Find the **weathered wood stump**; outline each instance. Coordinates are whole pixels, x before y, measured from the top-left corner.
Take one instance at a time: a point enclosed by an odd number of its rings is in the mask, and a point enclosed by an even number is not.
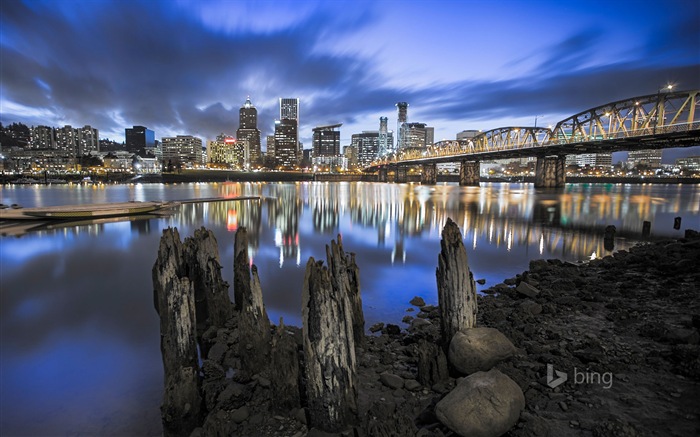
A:
[[[437,383],[449,378],[449,373],[447,357],[442,348],[435,343],[424,340],[420,340],[416,348],[417,358],[417,379],[423,386],[431,387]]]
[[[364,317],[360,289],[359,267],[356,265],[354,253],[346,254],[343,249],[342,238],[340,234],[337,236],[338,242],[332,240],[330,247],[326,245],[326,250],[327,262],[330,270],[334,288],[339,292],[347,295],[349,299],[352,312],[353,328],[353,335],[356,346],[361,346],[365,343],[364,322]]]
[[[236,233],[234,247],[234,292],[235,308],[238,313],[238,325],[239,333],[238,352],[241,359],[240,377],[245,380],[256,374],[266,371],[270,363],[270,356],[271,326],[264,306],[262,292],[256,265],[251,266],[248,254],[248,241],[246,227],[240,227]]]
[[[273,391],[275,394],[272,407],[274,411],[285,412],[300,407],[299,372],[299,357],[297,351],[297,344],[292,335],[286,332],[286,328],[281,317],[279,324],[275,329],[272,339],[270,377]]]
[[[477,303],[475,282],[468,265],[467,255],[459,228],[449,217],[442,231],[441,251],[438,257],[438,266],[436,270],[438,297],[441,319],[441,335],[443,348],[447,348],[454,334],[461,329],[474,327],[476,323]]]
[[[306,387],[308,403],[309,427],[315,427],[328,432],[339,432],[357,422],[357,397],[356,362],[354,342],[352,309],[348,295],[333,287],[334,280],[329,269],[311,257],[307,263],[302,292],[303,345],[307,383]]]
[[[161,407],[163,427],[164,436],[189,436],[192,430],[200,425],[202,409],[196,335],[195,296],[193,283],[188,279],[184,261],[183,247],[177,229],[168,228],[163,231],[159,248],[158,257],[152,269],[155,308],[160,317],[161,348],[165,377],[165,387],[163,403]]]
[[[187,274],[194,286],[196,303],[196,314],[199,336],[203,335],[205,328],[210,326],[223,327],[232,315],[233,306],[228,295],[228,284],[222,279],[218,245],[213,232],[203,227],[195,231],[194,235],[185,239],[184,246],[184,260],[187,270]]]

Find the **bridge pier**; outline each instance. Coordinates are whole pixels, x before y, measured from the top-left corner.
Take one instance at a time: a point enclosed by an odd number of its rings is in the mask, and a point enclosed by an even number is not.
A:
[[[535,188],[554,188],[563,187],[566,181],[565,172],[565,157],[561,156],[550,156],[546,157],[537,157],[535,176]]]
[[[378,169],[377,181],[380,182],[388,182],[388,169],[384,167]]]
[[[480,178],[480,165],[479,161],[461,161],[459,177],[459,186],[479,186]]]
[[[422,164],[421,184],[428,185],[435,185],[437,182],[437,167],[435,163],[428,164]]]
[[[397,183],[406,183],[407,181],[408,169],[406,166],[397,166],[395,172],[395,177],[394,182]]]

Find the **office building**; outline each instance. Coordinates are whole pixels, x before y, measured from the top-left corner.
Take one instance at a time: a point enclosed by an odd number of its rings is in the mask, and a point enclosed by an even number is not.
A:
[[[155,135],[153,131],[143,126],[134,126],[131,128],[125,128],[125,145],[127,151],[136,153],[143,150],[148,151],[153,151],[155,148]]]
[[[295,168],[299,163],[301,154],[298,148],[298,133],[296,120],[286,118],[275,121],[274,145],[275,157],[277,166],[287,169]]]
[[[640,166],[644,166],[653,169],[661,168],[662,150],[660,149],[648,149],[646,150],[630,151],[628,154],[628,166],[632,168]]]
[[[295,140],[297,145],[297,158],[301,160],[302,152],[302,146],[299,140],[298,132],[300,125],[300,117],[299,98],[280,98],[280,121],[285,119],[294,121],[296,125],[296,136]]]
[[[378,157],[383,157],[393,152],[393,134],[388,129],[388,121],[387,117],[380,117],[379,136]]]
[[[343,123],[330,125],[320,126],[313,129],[313,138],[312,142],[313,156],[315,158],[341,155],[340,140],[340,131],[335,129],[341,127]]]
[[[397,130],[398,134],[397,143],[397,151],[403,149],[406,145],[406,125],[408,121],[408,108],[409,104],[406,102],[399,102],[395,105],[397,108]]]
[[[351,146],[357,150],[357,157],[359,167],[364,167],[368,165],[378,157],[380,131],[364,131],[359,134],[353,134],[351,137]]]
[[[242,168],[249,168],[260,163],[261,153],[261,135],[260,131],[257,127],[257,111],[249,97],[239,111],[239,128],[236,133],[237,142],[242,151],[243,159]]]
[[[203,163],[202,139],[188,135],[179,135],[175,137],[166,137],[162,138],[161,149],[161,159],[165,164],[172,163],[199,165]]]
[[[599,153],[597,154],[589,154],[571,155],[567,155],[566,160],[566,165],[577,165],[581,167],[587,166],[592,167],[610,167],[612,164],[612,153]]]
[[[690,156],[692,157],[681,158],[675,159],[675,165],[683,170],[687,170],[696,172],[700,170],[700,156]]]
[[[207,162],[218,165],[232,166],[237,164],[235,150],[236,138],[221,133],[216,139],[207,143]]]

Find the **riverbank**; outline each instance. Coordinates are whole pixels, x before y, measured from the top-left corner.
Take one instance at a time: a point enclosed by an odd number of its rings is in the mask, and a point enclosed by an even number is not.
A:
[[[696,435],[700,430],[700,417],[694,407],[700,403],[700,298],[700,236],[689,230],[684,239],[650,242],[586,264],[565,263],[558,260],[532,260],[528,271],[490,287],[479,299],[477,326],[496,328],[512,341],[518,352],[495,367],[516,382],[525,395],[525,409],[507,436],[677,436]],[[366,345],[357,348],[359,433],[363,435],[386,436],[440,436],[455,435],[437,419],[434,406],[462,380],[454,374],[431,386],[422,385],[418,369],[422,346],[438,340],[439,310],[417,298],[408,303],[402,326],[378,324],[369,328],[376,334],[365,336]],[[330,435],[307,429],[305,409],[275,410],[273,400],[278,394],[271,389],[271,376],[263,373],[239,380],[232,371],[240,360],[237,321],[234,316],[225,327],[205,334],[209,350],[204,367],[203,396],[209,412],[201,428],[195,429],[193,435],[281,436]],[[295,340],[298,352],[303,347],[299,328],[285,327]],[[557,379],[547,378],[549,365]]]

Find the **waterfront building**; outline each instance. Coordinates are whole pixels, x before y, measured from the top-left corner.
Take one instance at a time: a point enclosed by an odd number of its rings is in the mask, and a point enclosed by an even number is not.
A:
[[[675,165],[683,170],[687,170],[696,172],[700,172],[700,156],[690,156],[692,157],[681,158],[675,159]]]
[[[648,149],[644,150],[632,151],[628,152],[628,165],[631,169],[641,165],[648,167],[652,169],[656,169],[661,167],[662,151],[661,149]]]
[[[380,140],[380,131],[364,131],[359,134],[353,134],[351,137],[351,145],[356,148],[358,164],[360,167],[364,167],[368,165],[378,157],[378,153]]]
[[[357,167],[359,162],[358,159],[358,150],[356,146],[353,145],[343,146],[343,155],[347,160],[347,164],[348,168],[353,169]],[[381,132],[380,134],[380,143],[381,141]]]
[[[39,125],[31,128],[30,137],[29,147],[32,149],[54,149],[55,145],[54,128],[47,126]]]
[[[591,154],[567,155],[566,160],[566,165],[576,165],[582,167],[586,166],[593,167],[608,167],[612,166],[612,153],[593,153]]]
[[[198,165],[202,164],[202,139],[189,135],[179,135],[175,137],[166,137],[162,138],[161,149],[161,159],[164,164],[170,163],[175,164],[179,163],[184,164],[189,163],[194,165]]]
[[[39,172],[47,171],[52,172],[59,172],[74,171],[77,169],[76,160],[74,153],[62,150],[48,149],[22,149],[18,148],[7,152],[7,168],[16,171]]]
[[[296,126],[294,130],[296,135],[294,139],[296,146],[296,156],[298,162],[301,159],[302,155],[302,146],[299,140],[299,135],[298,131],[300,126],[300,117],[299,98],[280,98],[280,120],[285,120],[293,121]]]
[[[131,128],[125,128],[125,146],[127,151],[132,152],[138,152],[142,150],[149,151],[154,151],[156,146],[155,141],[155,132],[143,126],[134,126]]]
[[[291,169],[297,166],[300,160],[300,155],[298,147],[298,137],[297,124],[296,120],[284,118],[275,121],[274,148],[276,165],[287,169]]]
[[[260,163],[261,153],[261,135],[260,131],[257,127],[257,110],[248,97],[244,104],[239,111],[239,127],[236,133],[237,142],[242,152],[243,158],[241,168],[249,168]]]
[[[341,155],[340,140],[340,131],[336,129],[342,126],[342,122],[338,124],[328,125],[315,127],[313,130],[312,146],[313,154],[313,158],[328,157],[336,157]]]
[[[207,163],[229,166],[237,165],[234,148],[235,148],[236,139],[223,133],[219,134],[215,140],[211,140],[207,142]]]

